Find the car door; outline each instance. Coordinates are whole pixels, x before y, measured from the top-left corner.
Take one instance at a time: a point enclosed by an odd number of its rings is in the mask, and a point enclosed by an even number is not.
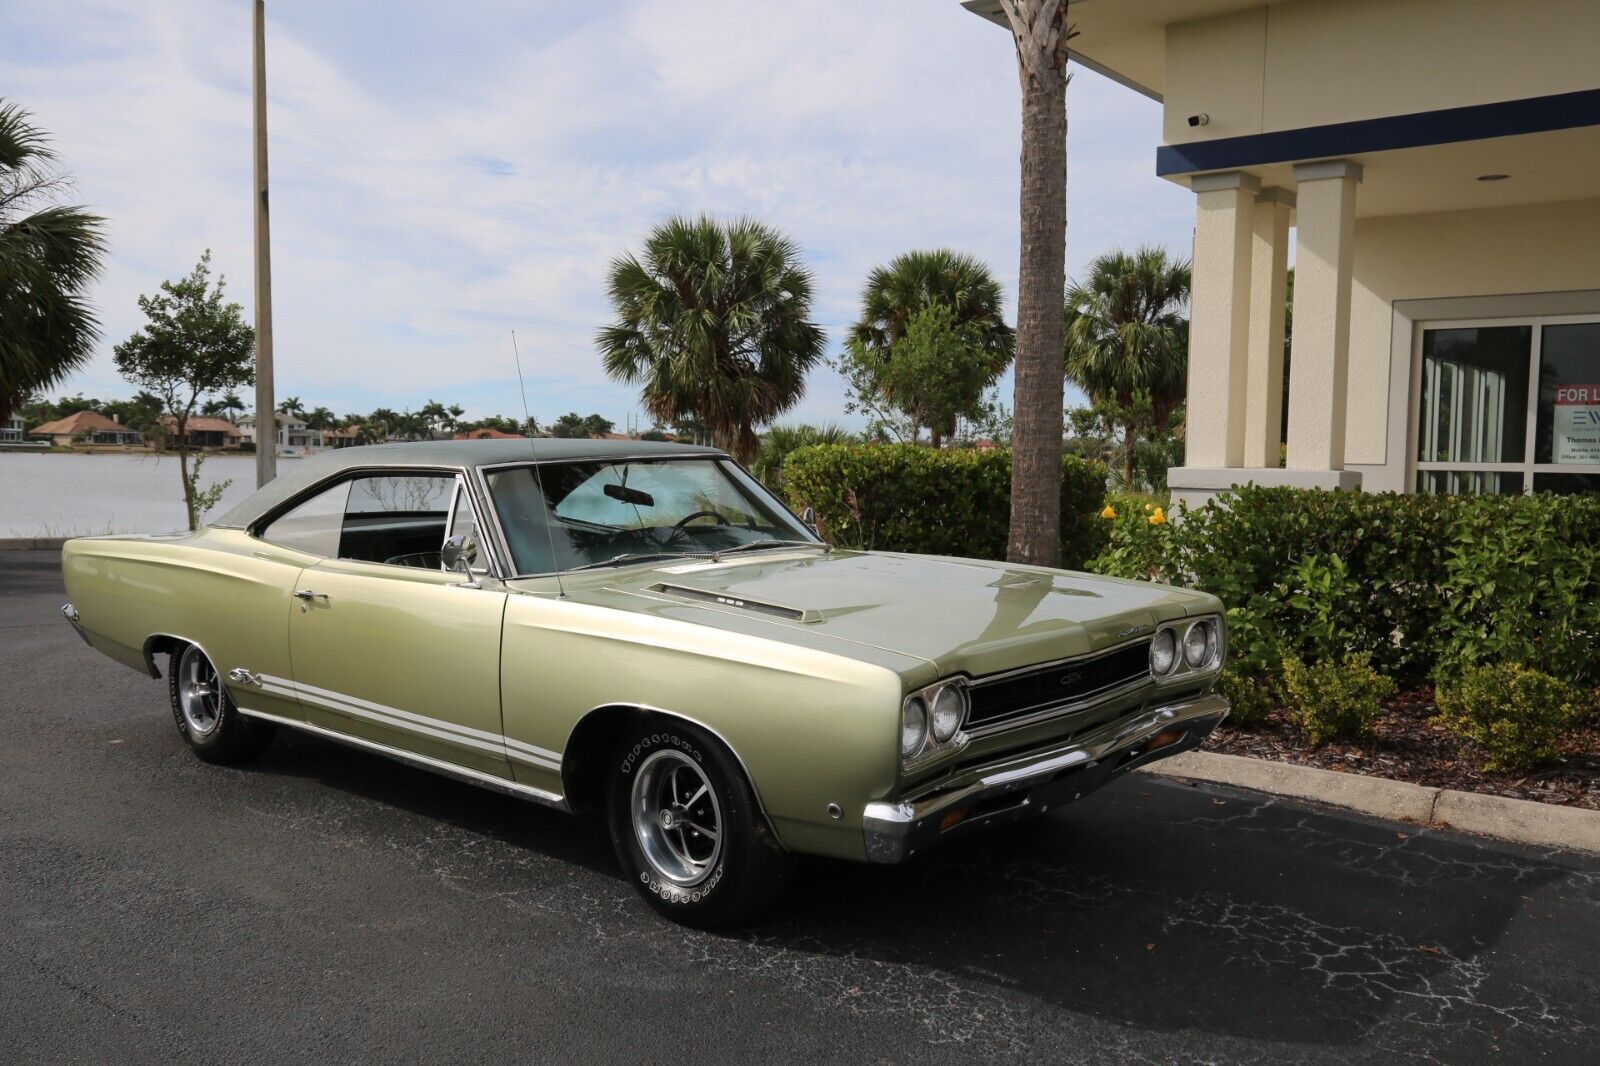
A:
[[[365,473],[350,479],[338,553],[301,571],[288,626],[294,683],[308,723],[360,740],[502,778],[511,777],[503,743],[499,674],[500,637],[507,594],[496,579],[484,574],[444,570],[440,549],[453,530],[476,525],[470,493],[459,476],[427,472]]]

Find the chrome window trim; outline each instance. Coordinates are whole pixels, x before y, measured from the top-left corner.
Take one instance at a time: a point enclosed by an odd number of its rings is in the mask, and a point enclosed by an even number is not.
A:
[[[783,501],[764,486],[730,456],[721,452],[706,451],[678,456],[648,455],[624,455],[599,458],[534,458],[485,464],[475,467],[499,543],[503,550],[509,580],[557,577],[570,571],[556,570],[534,573],[515,573],[515,558],[505,534],[487,482],[489,473],[526,467],[592,462],[612,464],[634,462],[669,462],[708,461],[731,464],[754,484],[768,494],[781,511],[792,519],[804,537],[813,538],[819,547],[828,543],[811,532]],[[631,565],[643,565],[636,563],[596,569],[605,572]]]
[[[315,496],[341,483],[355,480],[365,476],[398,476],[409,475],[454,478],[456,483],[451,495],[451,510],[447,512],[446,536],[453,522],[456,494],[465,479],[470,485],[472,466],[431,466],[408,463],[385,464],[368,463],[340,469],[310,484],[263,515],[244,530],[247,535],[281,550],[294,551],[308,558],[323,561],[340,557],[316,556],[296,548],[279,545],[262,535],[264,530],[280,517]],[[492,564],[490,574],[500,580],[507,580],[510,568],[495,546],[491,546],[489,552]],[[480,501],[469,491],[469,505],[473,510],[475,519],[483,529]],[[380,567],[389,564],[373,563]]]

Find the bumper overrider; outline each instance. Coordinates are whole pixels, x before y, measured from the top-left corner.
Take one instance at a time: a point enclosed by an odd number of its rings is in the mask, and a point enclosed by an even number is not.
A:
[[[1231,706],[1224,697],[1213,693],[1151,709],[1065,745],[1001,759],[968,769],[895,802],[875,802],[865,806],[863,828],[867,857],[875,863],[898,863],[956,836],[1022,819],[1078,799],[1133,768],[1197,747],[1226,716]]]

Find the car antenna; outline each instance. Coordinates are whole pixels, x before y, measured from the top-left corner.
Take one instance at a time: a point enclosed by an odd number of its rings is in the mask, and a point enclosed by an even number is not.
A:
[[[527,399],[525,381],[520,362],[520,354],[515,329],[510,332],[525,418],[524,429],[528,436],[531,457],[533,461],[531,468],[539,501],[546,509],[544,525],[546,529],[550,552],[551,564],[558,588],[558,598],[565,599],[564,587],[556,555],[554,535],[550,520],[551,516],[542,484],[542,475],[539,466],[532,419]]]

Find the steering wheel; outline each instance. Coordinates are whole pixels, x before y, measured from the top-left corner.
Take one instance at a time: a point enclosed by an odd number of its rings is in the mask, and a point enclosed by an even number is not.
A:
[[[690,522],[698,518],[709,517],[715,519],[718,526],[727,526],[731,524],[728,519],[717,511],[709,510],[698,510],[684,517],[674,524],[674,530],[681,530]]]

